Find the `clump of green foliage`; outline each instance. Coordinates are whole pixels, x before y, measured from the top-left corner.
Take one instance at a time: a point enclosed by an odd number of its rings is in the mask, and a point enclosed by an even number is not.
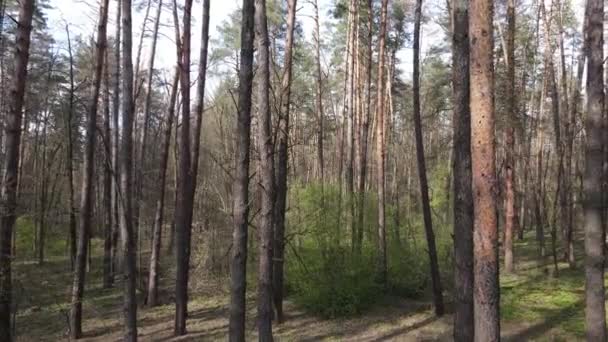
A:
[[[349,316],[361,313],[387,292],[393,295],[418,298],[427,294],[430,287],[430,277],[427,247],[421,218],[405,217],[401,213],[401,220],[395,220],[398,208],[389,205],[386,212],[387,232],[388,283],[386,287],[378,282],[377,265],[379,256],[377,245],[377,199],[373,193],[365,193],[364,218],[363,227],[355,227],[363,230],[363,242],[360,251],[353,249],[353,230],[349,215],[351,203],[358,203],[357,198],[351,200],[344,193],[340,197],[340,189],[333,185],[309,184],[305,186],[296,186],[291,189],[287,232],[286,281],[287,289],[297,303],[308,310],[329,317]],[[443,272],[451,268],[451,235],[439,224],[436,233],[439,260]],[[355,206],[355,213],[361,210]],[[443,275],[449,278],[451,273]]]

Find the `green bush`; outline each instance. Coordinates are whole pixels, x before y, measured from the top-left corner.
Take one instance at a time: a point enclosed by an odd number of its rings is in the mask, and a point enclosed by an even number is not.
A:
[[[290,192],[290,208],[287,219],[286,276],[286,289],[296,302],[306,309],[328,317],[347,316],[360,313],[380,298],[384,292],[383,286],[377,282],[377,201],[374,194],[367,193],[364,207],[363,240],[360,254],[353,250],[351,225],[349,217],[350,200],[343,194],[341,201],[339,187],[332,185],[311,184],[304,186],[294,186]],[[415,213],[417,219],[402,217],[398,228],[394,219],[397,208],[387,205],[386,221],[388,256],[388,291],[394,295],[418,298],[427,294],[430,287],[430,276],[427,247],[420,215]],[[445,281],[451,281],[451,257],[452,242],[449,230],[438,224],[435,228],[437,249],[445,288],[450,284]]]

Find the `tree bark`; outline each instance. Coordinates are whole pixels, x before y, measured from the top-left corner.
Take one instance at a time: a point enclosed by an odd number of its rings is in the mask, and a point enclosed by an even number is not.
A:
[[[73,281],[70,316],[70,336],[74,339],[82,338],[82,303],[84,291],[87,252],[92,223],[93,207],[93,190],[95,179],[95,166],[96,128],[99,97],[100,92],[106,45],[106,34],[109,0],[105,0],[101,3],[97,34],[95,57],[95,65],[90,106],[88,112],[86,128],[85,147],[79,218],[79,225],[78,242],[74,276]]]
[[[496,177],[494,128],[495,124],[494,101],[493,38],[493,2],[489,0],[470,0],[469,38],[470,58],[470,87],[472,182],[474,213],[474,301],[475,323],[475,342],[500,341],[499,293],[498,274],[498,235],[496,203],[497,183]]]
[[[414,121],[416,145],[416,150],[420,189],[424,223],[427,242],[433,291],[433,301],[436,315],[441,316],[444,314],[443,293],[439,270],[434,233],[432,225],[432,219],[428,189],[422,131],[420,108],[420,46],[420,34],[421,18],[422,0],[417,0],[415,10],[414,32],[413,53],[413,91]],[[392,91],[388,88],[387,91]]]
[[[157,201],[156,211],[154,224],[152,248],[150,258],[147,305],[151,307],[158,305],[158,291],[162,229],[164,218],[164,211],[166,179],[166,175],[171,138],[171,134],[175,113],[175,106],[179,81],[179,69],[176,68],[176,72],[173,80],[168,108],[168,114],[165,124],[163,145],[161,153],[160,172],[158,182],[160,189],[159,199]]]
[[[283,69],[282,81],[281,110],[279,114],[279,119],[277,137],[277,175],[275,213],[274,251],[273,262],[273,297],[279,325],[284,321],[283,308],[283,293],[285,234],[285,223],[286,207],[288,187],[287,183],[288,163],[289,125],[293,50],[296,6],[298,0],[288,0],[287,27],[287,33],[285,47],[285,63]],[[320,101],[320,84],[318,81],[317,88],[317,101]],[[321,114],[323,109],[319,110],[319,102],[317,102],[317,112]]]
[[[110,101],[109,66],[106,46],[105,56],[104,77],[104,104],[103,127],[104,136],[103,145],[104,152],[103,167],[103,197],[104,233],[104,245],[103,268],[103,288],[111,288],[113,284],[112,269],[112,226],[113,222],[112,201],[112,156],[111,151],[112,141],[110,125]]]
[[[315,101],[318,124],[317,122],[317,156],[318,178],[322,186],[324,179],[324,149],[323,145],[324,135],[324,121],[323,98],[322,100],[323,92],[323,78],[320,59],[320,47],[321,43],[318,0],[313,1],[314,9],[314,15],[315,29],[314,33],[315,53],[316,81],[316,103]]]
[[[32,17],[34,10],[34,0],[24,0],[20,2],[16,36],[16,46],[14,58],[14,72],[10,98],[9,110],[5,118],[5,145],[6,151],[4,163],[4,170],[2,186],[0,191],[2,215],[0,221],[0,340],[7,341],[13,341],[11,326],[11,304],[12,298],[11,273],[12,235],[16,219],[17,199],[17,182],[19,170],[22,112],[27,75],[27,68],[29,56],[30,38],[32,27]]]
[[[260,156],[259,167],[260,174],[258,187],[261,193],[261,204],[259,234],[260,238],[259,245],[258,285],[257,322],[260,341],[272,341],[272,262],[273,252],[272,248],[273,240],[273,210],[275,195],[275,183],[273,150],[271,126],[272,121],[269,103],[270,78],[269,41],[267,23],[266,4],[265,0],[255,0],[255,30],[258,67],[257,103],[258,107],[258,152]]]
[[[603,203],[602,171],[603,165],[603,134],[604,126],[602,117],[604,105],[603,58],[603,37],[604,3],[600,0],[587,0],[586,13],[588,20],[586,39],[587,49],[586,53],[587,59],[587,116],[585,122],[585,127],[587,136],[585,153],[584,196],[583,208],[585,235],[585,300],[586,332],[588,341],[606,341],[606,335],[604,269],[605,260],[604,233],[602,227],[603,210],[605,210]]]
[[[514,51],[515,33],[515,7],[514,0],[508,0],[507,7],[507,40],[506,44],[507,68],[506,93],[508,97],[506,105],[506,110],[508,118],[505,134],[506,149],[505,164],[505,241],[504,251],[505,273],[513,273],[513,239],[516,221],[515,190],[515,161],[514,157],[515,145],[515,126],[517,118],[516,112],[515,77],[515,55]]]
[[[70,26],[66,25],[66,31],[68,44],[69,68],[70,91],[69,92],[68,109],[66,121],[66,136],[67,140],[66,145],[66,169],[68,185],[69,222],[69,247],[70,267],[72,271],[74,270],[76,253],[76,213],[74,193],[73,159],[73,123],[75,100],[74,66],[69,27]]]
[[[117,0],[116,19],[116,27],[115,38],[114,57],[115,68],[113,74],[112,115],[112,133],[113,137],[112,152],[113,186],[112,184],[113,217],[112,238],[112,278],[114,279],[119,267],[120,254],[118,250],[118,241],[120,230],[120,210],[121,210],[119,153],[120,149],[119,129],[120,94],[121,66],[121,27],[122,9],[121,0]]]
[[[140,225],[141,221],[141,207],[143,206],[144,192],[144,170],[146,166],[146,159],[149,130],[151,116],[150,111],[152,92],[152,81],[154,73],[154,67],[157,43],[158,33],[160,24],[160,20],[162,11],[163,1],[159,0],[158,3],[152,36],[152,44],[150,50],[150,55],[147,68],[146,89],[146,95],[144,101],[144,120],[142,130],[141,144],[140,153],[138,157],[139,166],[136,170],[137,174],[136,181],[136,197],[135,202],[137,206],[137,210],[135,210],[135,214],[139,216],[136,220]],[[138,262],[141,266],[141,246],[138,247]]]
[[[469,89],[470,85],[469,80],[468,0],[457,0],[453,2],[452,22],[453,26],[452,39],[452,74],[454,110],[453,125],[454,157],[452,166],[454,199],[453,207],[454,255],[454,295],[455,299],[454,320],[454,341],[459,342],[468,342],[474,340],[473,273],[473,195],[471,189],[471,116],[469,104],[470,94]]]
[[[243,0],[242,7],[240,66],[238,74],[239,80],[239,89],[237,121],[235,131],[236,135],[235,158],[235,176],[233,186],[233,224],[234,224],[230,271],[230,285],[229,342],[245,342],[246,286],[246,275],[248,228],[249,198],[249,182],[251,110],[251,102],[253,71],[254,30],[254,0]]]
[[[179,175],[178,190],[178,198],[175,211],[176,265],[175,300],[176,306],[174,326],[174,334],[178,336],[186,334],[186,328],[188,293],[188,285],[190,245],[190,235],[191,229],[189,218],[192,206],[190,199],[190,193],[192,185],[191,164],[190,105],[190,60],[191,38],[191,20],[192,0],[186,0],[184,7],[183,21],[182,52],[180,66],[180,77],[182,100],[182,125],[179,140],[179,160],[178,171]]]
[[[136,274],[136,241],[134,233],[132,190],[133,180],[133,129],[134,111],[133,86],[132,39],[131,0],[121,0],[122,10],[122,71],[122,108],[123,112],[122,119],[122,127],[123,131],[121,148],[121,193],[122,211],[120,229],[124,269],[123,273],[124,295],[123,311],[124,315],[124,341],[137,341],[137,321]]]
[[[385,141],[384,133],[385,121],[384,85],[386,40],[387,28],[387,16],[388,0],[382,0],[379,39],[378,68],[376,114],[376,131],[377,129],[376,142],[377,184],[378,208],[378,260],[377,270],[380,283],[387,287],[387,262],[386,239],[385,214]]]

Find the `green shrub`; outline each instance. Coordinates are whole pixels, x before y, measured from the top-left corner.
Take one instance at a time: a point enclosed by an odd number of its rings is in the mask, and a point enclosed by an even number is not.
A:
[[[361,313],[383,295],[384,287],[377,282],[377,201],[374,194],[367,193],[364,209],[363,240],[360,254],[353,250],[351,225],[348,216],[350,205],[349,199],[344,194],[341,202],[338,186],[312,184],[304,187],[295,185],[290,192],[290,208],[287,219],[286,276],[286,290],[300,306],[327,317],[346,316]],[[421,218],[403,218],[397,228],[394,216],[398,208],[387,206],[386,221],[388,256],[388,291],[395,295],[418,298],[427,294],[430,287],[430,276],[427,247]],[[438,256],[444,281],[451,281],[451,272],[443,272],[451,269],[451,251],[452,247],[450,231],[440,224],[435,227]]]

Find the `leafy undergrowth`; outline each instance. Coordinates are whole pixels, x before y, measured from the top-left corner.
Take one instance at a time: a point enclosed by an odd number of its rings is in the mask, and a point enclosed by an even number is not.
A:
[[[575,341],[584,339],[584,277],[582,269],[569,270],[566,264],[560,264],[559,277],[554,277],[544,270],[553,268],[548,257],[542,264],[537,261],[536,242],[516,242],[517,267],[515,275],[501,275],[501,307],[503,339],[507,341]],[[346,318],[326,319],[311,313],[289,300],[286,304],[287,322],[273,329],[278,341],[315,341],[319,340],[358,341],[389,341],[451,340],[451,314],[441,318],[433,317],[430,301],[378,296],[369,308],[357,315]],[[56,341],[67,340],[67,324],[68,302],[72,277],[67,258],[58,256],[49,258],[42,267],[33,262],[21,260],[15,261],[15,296],[18,310],[16,328],[19,341]],[[189,308],[188,335],[179,339],[173,338],[173,306],[170,286],[173,282],[170,272],[165,272],[162,279],[164,304],[155,308],[147,308],[140,304],[138,311],[140,341],[164,341],[181,340],[204,341],[227,340],[228,298],[225,279],[219,279],[216,284],[192,293]],[[91,270],[87,275],[84,308],[84,325],[85,341],[120,341],[122,332],[122,286],[119,282],[113,289],[101,289],[101,248],[95,242]],[[247,322],[247,339],[256,340],[255,317],[255,298],[248,299]]]

